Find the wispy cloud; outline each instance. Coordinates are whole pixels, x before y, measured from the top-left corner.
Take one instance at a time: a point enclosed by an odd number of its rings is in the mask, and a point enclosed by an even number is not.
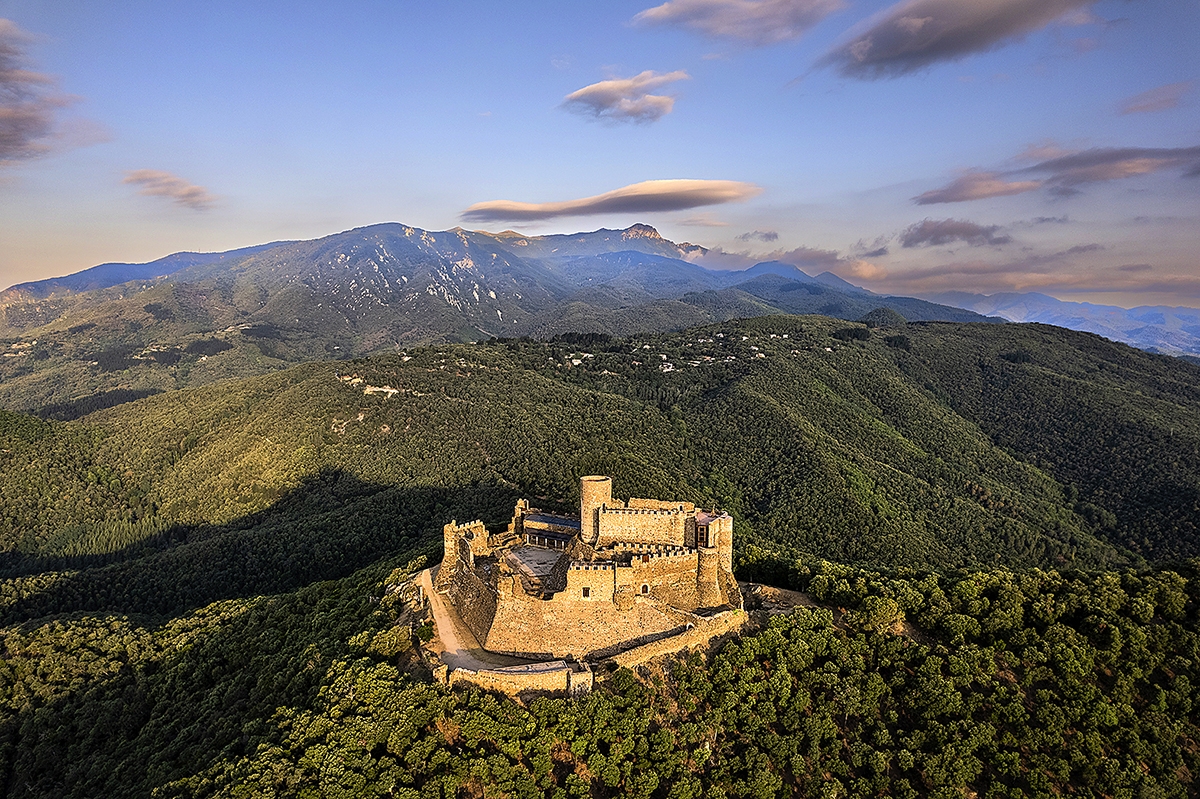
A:
[[[1059,154],[1028,166],[1006,172],[970,170],[942,188],[926,192],[912,199],[919,205],[968,201],[1015,194],[1044,189],[1057,196],[1064,197],[1079,193],[1084,184],[1110,181],[1154,173],[1174,168],[1182,169],[1185,177],[1200,177],[1200,146],[1178,148],[1108,147],[1071,152],[1055,150]]]
[[[1156,112],[1177,107],[1181,99],[1190,89],[1192,85],[1192,81],[1184,81],[1161,86],[1135,95],[1122,102],[1117,112],[1121,115]]]
[[[1011,41],[1044,27],[1067,14],[1090,6],[1094,0],[903,0],[865,22],[818,62],[818,66],[832,66],[845,76],[863,79],[896,77],[918,71],[938,62],[958,60],[975,53],[996,49]]]
[[[923,193],[913,200],[920,205],[967,201],[1018,194],[1035,190],[1041,187],[1041,181],[1007,181],[1000,173],[994,172],[970,170],[942,188]]]
[[[1001,229],[999,225],[984,226],[965,220],[952,219],[936,220],[927,218],[906,228],[900,235],[901,247],[910,248],[925,246],[938,246],[958,242],[963,242],[971,246],[998,246],[1012,242],[1011,236],[998,233]]]
[[[675,224],[684,226],[697,227],[708,227],[713,228],[724,227],[728,227],[729,223],[725,222],[713,217],[709,214],[704,213],[700,213],[676,221]]]
[[[168,172],[150,169],[142,169],[128,172],[122,182],[126,184],[138,186],[139,194],[166,198],[180,205],[199,211],[207,210],[215,203],[216,197],[200,186],[192,184],[185,180]]]
[[[1078,186],[1088,183],[1109,181],[1148,174],[1172,168],[1183,168],[1188,175],[1200,168],[1200,146],[1181,148],[1095,148],[1056,157],[1023,169],[1027,173],[1048,175],[1043,182],[1052,192],[1061,196],[1078,193]]]
[[[747,242],[753,240],[760,241],[766,243],[777,241],[780,235],[775,231],[764,231],[754,230],[754,231],[743,233],[735,238],[740,241]]]
[[[973,292],[990,293],[995,291],[1024,290],[1063,286],[1065,282],[1076,286],[1081,282],[1071,275],[1094,274],[1095,268],[1089,264],[1083,271],[1071,268],[1078,265],[1080,256],[1103,248],[1098,245],[1085,245],[1056,252],[1030,255],[997,263],[979,260],[959,261],[922,267],[896,270],[886,275],[886,290],[895,292],[924,293],[938,291],[959,290],[968,285]]]
[[[0,166],[43,156],[51,150],[55,135],[56,113],[73,100],[56,92],[54,78],[29,69],[25,49],[31,37],[10,20],[0,18]]]
[[[741,270],[763,262],[776,261],[792,265],[810,274],[814,275],[827,271],[846,277],[864,280],[877,279],[887,274],[885,270],[873,263],[854,256],[844,256],[835,250],[802,246],[790,249],[778,249],[763,253],[755,253],[748,251],[730,251],[719,247],[711,248],[701,255],[690,259],[704,267],[725,270]]]
[[[658,120],[673,110],[674,98],[670,96],[649,94],[653,89],[691,77],[685,71],[679,70],[667,73],[658,73],[648,70],[629,78],[614,78],[586,86],[566,96],[562,106],[571,111],[598,119],[622,122],[650,122]]]
[[[674,179],[644,181],[599,195],[573,200],[543,203],[529,203],[505,200],[483,202],[472,205],[461,214],[464,220],[478,222],[505,221],[530,221],[564,217],[602,214],[667,212],[747,200],[761,193],[761,189],[753,184],[735,181]]]
[[[710,37],[734,40],[756,46],[763,46],[798,38],[828,15],[845,7],[845,0],[671,0],[663,4],[642,11],[633,18],[634,24],[682,26]]]

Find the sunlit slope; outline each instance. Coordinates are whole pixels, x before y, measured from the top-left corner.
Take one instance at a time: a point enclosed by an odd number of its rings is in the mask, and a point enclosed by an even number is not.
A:
[[[677,497],[730,510],[737,516],[741,558],[805,552],[842,560],[939,568],[976,564],[1099,566],[1128,558],[1096,536],[1102,525],[1088,520],[1051,477],[996,446],[985,433],[904,372],[903,359],[919,357],[926,331],[910,330],[911,352],[886,344],[880,335],[850,343],[832,337],[845,323],[819,317],[770,317],[671,335],[575,346],[525,342],[439,347],[361,361],[309,364],[271,375],[153,396],[68,423],[47,423],[5,414],[0,477],[6,492],[0,538],[10,572],[69,565],[169,555],[217,536],[230,543],[275,531],[306,530],[279,556],[307,562],[317,541],[328,547],[349,534],[365,559],[397,536],[430,539],[451,516],[503,523],[511,500],[521,495],[570,508],[580,473],[612,473],[618,495]]]
[[[929,324],[912,336],[913,350],[897,359],[902,372],[917,384],[924,384],[958,414],[977,423],[996,443],[1041,466],[1067,486],[1078,505],[1113,540],[1153,558],[1193,557],[1200,553],[1200,368],[1183,360],[1151,354],[1089,334],[1036,324],[994,326]]]

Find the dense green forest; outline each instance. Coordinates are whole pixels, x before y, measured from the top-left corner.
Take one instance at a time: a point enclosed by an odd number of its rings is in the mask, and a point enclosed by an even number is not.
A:
[[[897,323],[874,329],[828,318],[774,316],[620,340],[597,334],[421,348],[372,359],[305,364],[286,371],[60,412],[56,420],[0,410],[0,790],[11,796],[887,796],[1191,795],[1200,752],[1193,712],[1200,659],[1197,516],[1200,431],[1200,367],[1054,327]],[[769,617],[715,649],[634,674],[615,670],[587,698],[528,703],[439,687],[414,652],[387,588],[440,550],[440,525],[452,519],[504,524],[517,497],[568,510],[581,473],[613,474],[616,494],[683,498],[735,514],[739,576],[806,592],[818,606]]]

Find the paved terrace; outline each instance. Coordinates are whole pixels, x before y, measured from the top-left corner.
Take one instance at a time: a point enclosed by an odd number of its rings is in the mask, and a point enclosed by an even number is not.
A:
[[[527,545],[515,547],[504,554],[510,567],[519,574],[526,592],[532,594],[542,594],[544,581],[552,572],[554,566],[563,555],[562,551]]]

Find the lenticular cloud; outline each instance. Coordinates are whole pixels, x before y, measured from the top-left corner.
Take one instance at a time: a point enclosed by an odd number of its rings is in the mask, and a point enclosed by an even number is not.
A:
[[[644,181],[599,195],[566,201],[541,203],[529,203],[505,200],[483,202],[472,205],[461,214],[464,220],[478,222],[505,221],[529,221],[607,213],[641,213],[673,211],[746,200],[760,193],[761,189],[753,184],[735,181],[674,179]]]

